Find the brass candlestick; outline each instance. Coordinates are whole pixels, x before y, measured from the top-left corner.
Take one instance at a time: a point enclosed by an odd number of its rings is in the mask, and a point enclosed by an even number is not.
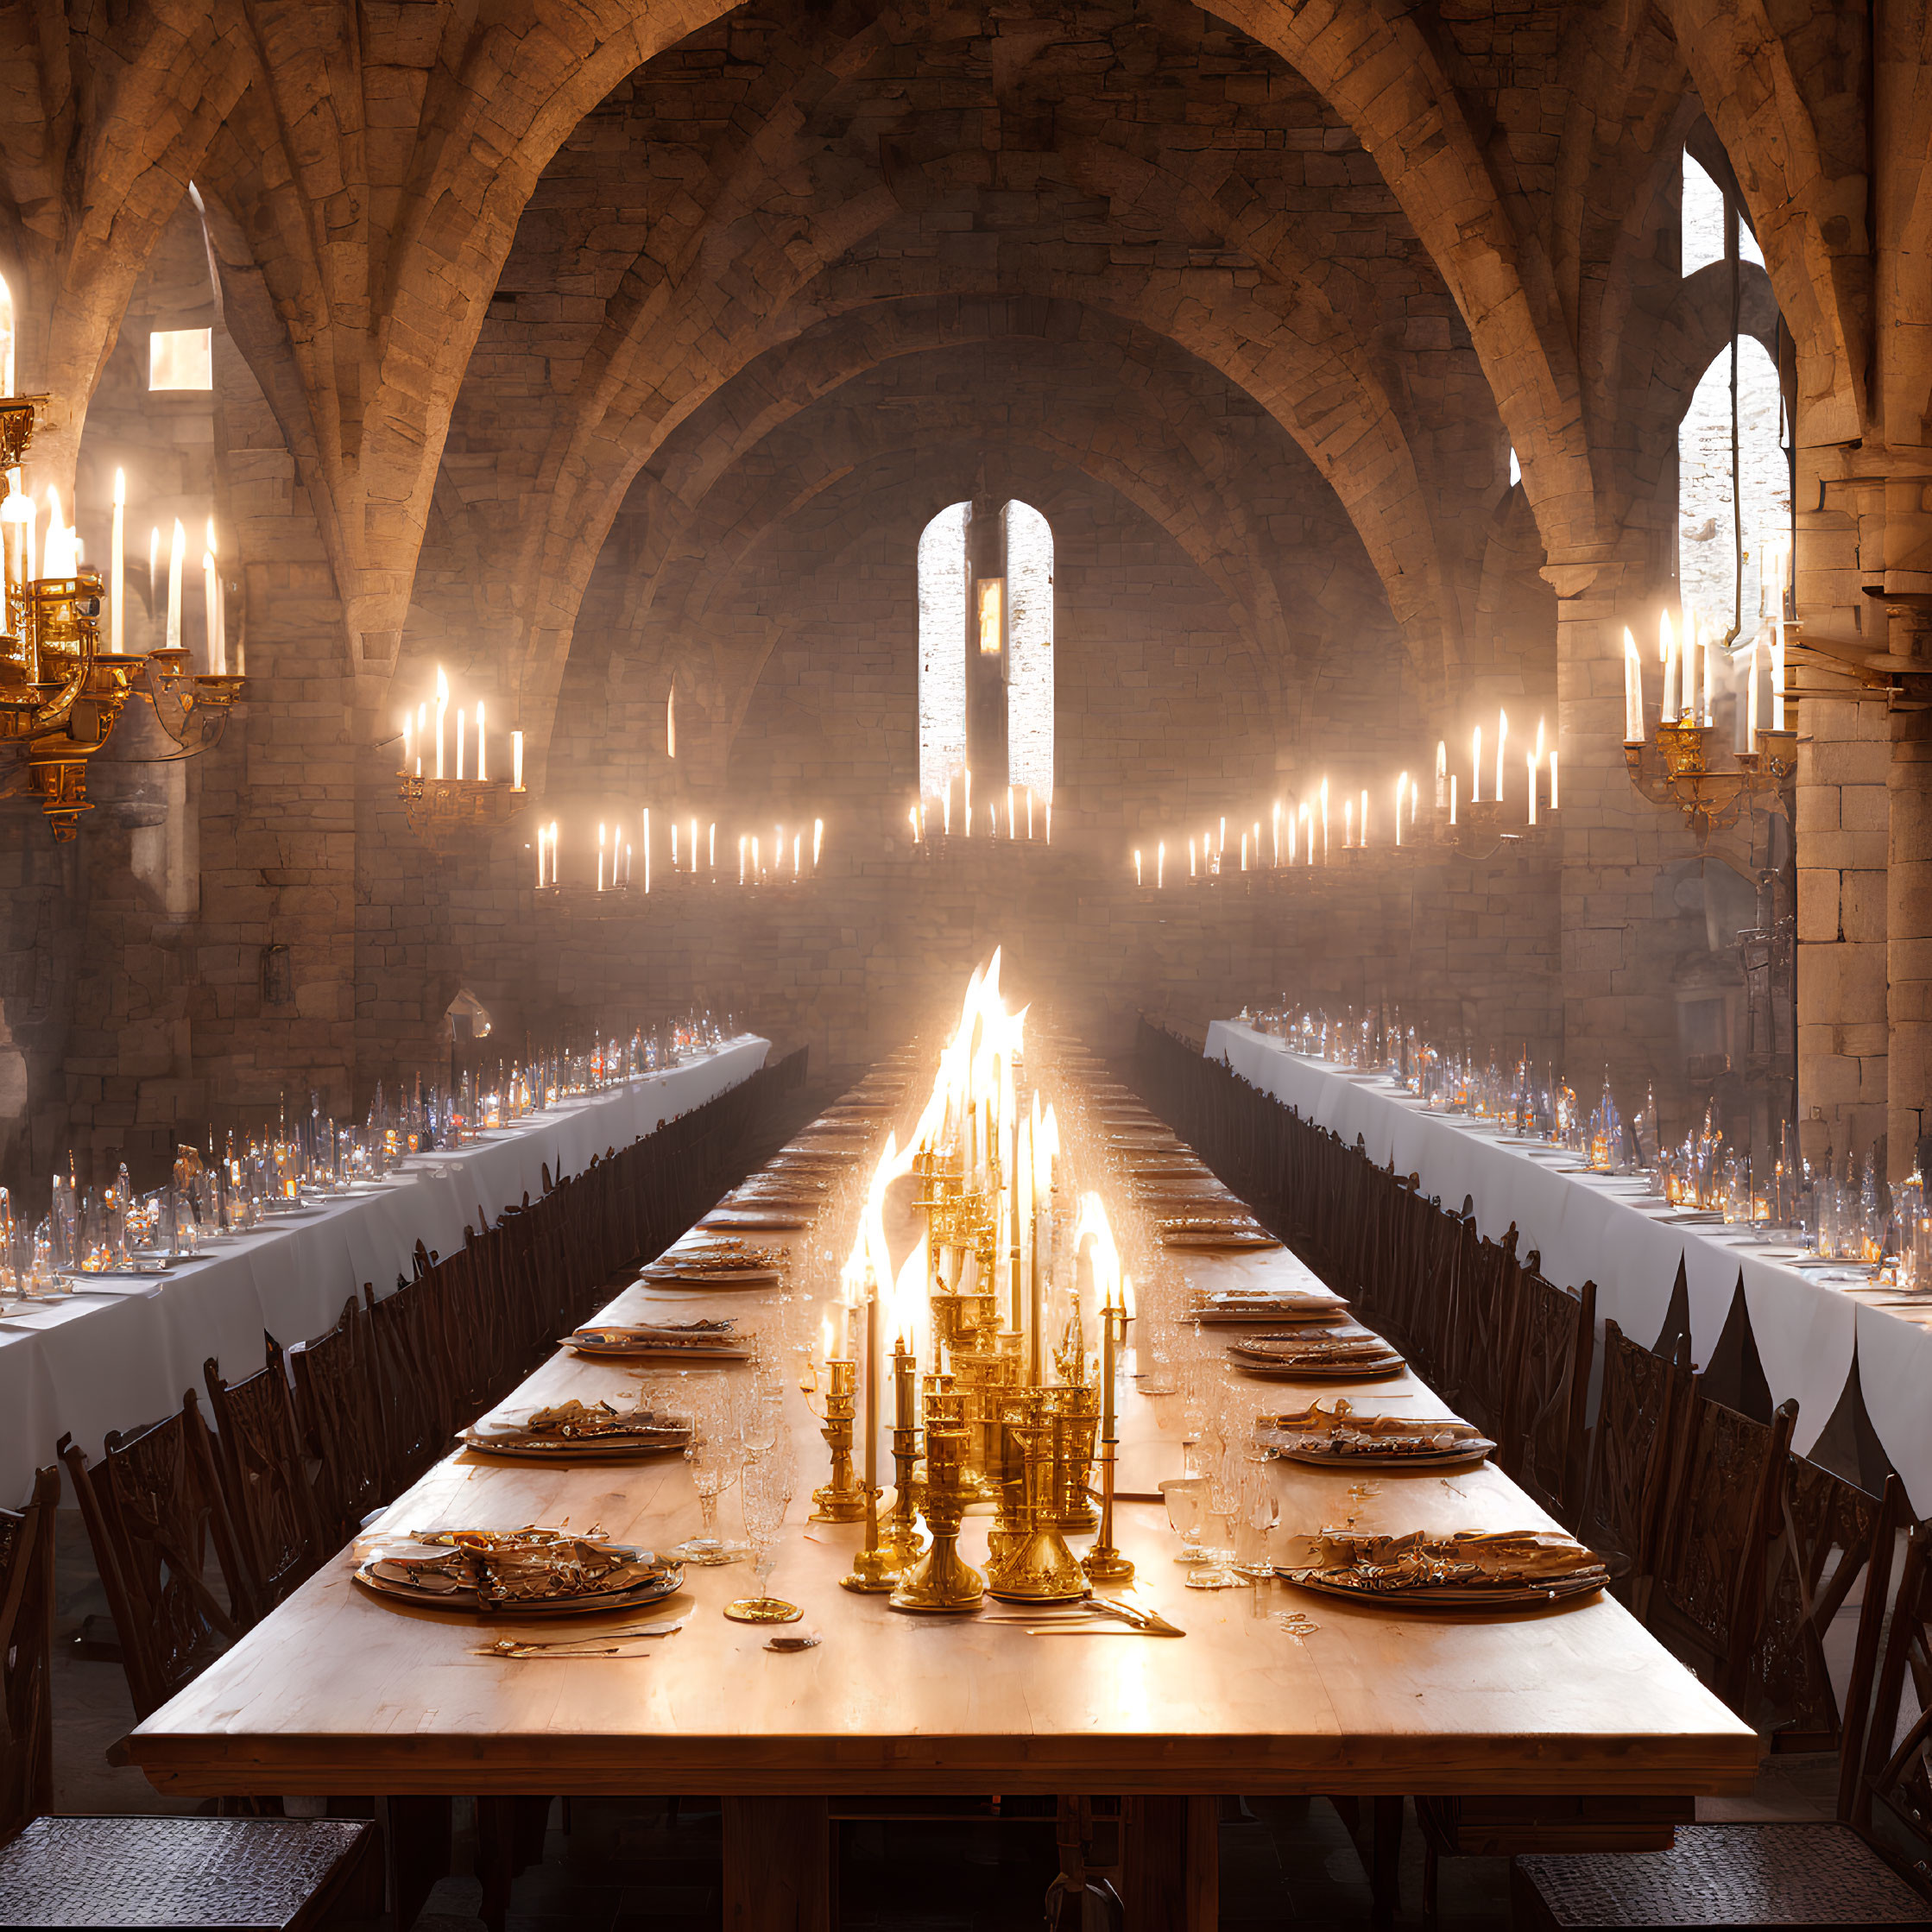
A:
[[[814,1491],[811,1521],[847,1523],[859,1520],[866,1513],[866,1503],[856,1480],[852,1460],[857,1371],[857,1363],[849,1360],[831,1360],[825,1364],[830,1377],[821,1432],[831,1455],[831,1480]]]
[[[1117,1370],[1117,1348],[1125,1338],[1126,1309],[1110,1301],[1103,1309],[1103,1412],[1101,1435],[1102,1499],[1099,1530],[1096,1540],[1082,1562],[1083,1572],[1093,1582],[1124,1582],[1134,1576],[1134,1564],[1121,1554],[1114,1543],[1114,1515],[1117,1431],[1114,1397]]]
[[[932,1546],[919,1565],[894,1588],[888,1601],[892,1607],[908,1612],[931,1613],[962,1613],[976,1608],[983,1599],[986,1584],[982,1575],[957,1556],[957,1542],[969,1495],[963,1481],[967,1435],[962,1426],[938,1426],[929,1419],[925,1432],[926,1462],[925,1513],[932,1535]]]
[[[895,1502],[887,1529],[885,1547],[893,1558],[896,1569],[902,1572],[924,1556],[930,1541],[919,1527],[919,1486],[915,1472],[919,1447],[915,1376],[917,1361],[903,1337],[896,1343],[893,1357],[895,1402],[893,1447],[895,1480]]]

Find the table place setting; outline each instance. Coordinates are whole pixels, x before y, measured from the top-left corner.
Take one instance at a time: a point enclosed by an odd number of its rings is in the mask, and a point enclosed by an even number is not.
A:
[[[1306,1380],[1369,1380],[1401,1373],[1407,1367],[1405,1358],[1373,1331],[1358,1328],[1329,1330],[1318,1335],[1299,1333],[1241,1337],[1228,1343],[1228,1355],[1243,1373],[1254,1376]]]
[[[1272,1456],[1315,1467],[1372,1469],[1462,1468],[1483,1462],[1498,1446],[1460,1417],[1360,1414],[1346,1397],[1337,1397],[1325,1405],[1319,1399],[1300,1411],[1257,1417],[1253,1441]]]
[[[1323,1286],[1312,1285],[1235,1289],[1197,1291],[1189,1307],[1189,1319],[1205,1326],[1247,1324],[1276,1322],[1330,1324],[1350,1320],[1348,1304]]]
[[[626,1461],[648,1455],[683,1453],[690,1440],[690,1424],[682,1418],[641,1408],[622,1411],[605,1401],[586,1404],[574,1397],[555,1405],[517,1414],[486,1416],[460,1432],[458,1437],[467,1449],[486,1455],[556,1462]]]
[[[513,1531],[454,1529],[404,1532],[362,1540],[373,1545],[352,1569],[355,1581],[376,1598],[414,1607],[462,1611],[506,1617],[604,1614],[661,1601],[684,1588],[683,1568],[660,1561],[649,1550],[609,1542],[597,1528],[579,1536],[565,1529],[533,1525]]]
[[[1418,1531],[1402,1535],[1374,1534],[1328,1527],[1310,1538],[1306,1563],[1276,1563],[1276,1575],[1304,1588],[1339,1597],[1356,1597],[1399,1609],[1466,1611],[1531,1607],[1599,1594],[1608,1582],[1607,1569],[1595,1552],[1558,1531],[1462,1531],[1439,1537]]]
[[[740,1362],[752,1359],[751,1337],[733,1336],[734,1323],[729,1319],[635,1326],[600,1325],[579,1329],[562,1339],[564,1345],[580,1356],[610,1359]]]

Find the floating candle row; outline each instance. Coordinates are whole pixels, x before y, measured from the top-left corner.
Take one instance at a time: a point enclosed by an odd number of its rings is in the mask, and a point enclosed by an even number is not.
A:
[[[963,769],[957,782],[960,792],[959,822],[963,836],[1033,841],[1037,832],[1045,843],[1051,844],[1052,805],[1051,798],[1037,799],[1032,787],[1005,786],[1003,818],[998,797],[985,802],[977,815],[973,804],[973,775],[969,767]],[[907,808],[912,840],[916,844],[927,842],[931,835],[931,800],[922,799]],[[954,781],[950,780],[938,800],[940,833],[950,837],[954,829]]]
[[[467,706],[451,707],[450,685],[443,666],[437,666],[433,699],[420,702],[413,714],[406,710],[401,716],[403,776],[482,784],[489,783],[486,702],[479,698],[475,704],[473,728]],[[520,730],[510,732],[512,791],[524,791],[524,734]],[[453,772],[447,755],[453,748]]]
[[[670,874],[729,881],[729,867],[720,874],[717,822],[661,814],[654,832],[652,809],[622,809],[597,823],[595,881],[597,892],[653,888],[653,866],[665,856]],[[815,817],[809,827],[775,823],[768,842],[762,831],[738,836],[736,882],[742,886],[802,881],[818,874],[824,848],[824,820]],[[535,845],[538,888],[559,885],[559,825],[555,820],[538,828]]]

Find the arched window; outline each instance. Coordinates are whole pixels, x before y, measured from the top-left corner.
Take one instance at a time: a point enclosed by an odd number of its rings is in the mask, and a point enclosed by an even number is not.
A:
[[[1702,268],[1726,260],[1725,212],[1723,193],[1706,169],[1687,151],[1683,155],[1681,216],[1681,274],[1687,278]]]
[[[1788,454],[1782,442],[1781,397],[1776,369],[1756,338],[1745,336],[1737,341],[1736,477],[1738,502],[1734,502],[1730,350],[1720,350],[1698,384],[1679,431],[1679,588],[1681,598],[1727,629],[1734,624],[1748,637],[1759,616],[1762,597],[1759,567],[1767,540],[1789,531],[1791,508]],[[1744,552],[1741,585],[1737,570],[1739,548]]]
[[[965,501],[948,507],[928,522],[919,546],[919,694],[920,795],[927,802],[946,799],[965,769],[973,768],[981,802],[1001,794],[1007,785],[1042,805],[1051,803],[1054,781],[1053,545],[1050,526],[1038,509],[1018,501],[1004,505],[992,530],[975,530],[973,506]]]

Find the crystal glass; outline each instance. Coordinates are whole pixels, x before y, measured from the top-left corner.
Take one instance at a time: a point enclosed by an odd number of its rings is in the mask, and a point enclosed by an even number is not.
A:
[[[1208,1480],[1199,1474],[1163,1480],[1158,1486],[1165,1501],[1170,1524],[1182,1544],[1176,1560],[1191,1565],[1203,1561],[1198,1545]]]
[[[781,1441],[768,1451],[747,1462],[739,1489],[745,1527],[752,1547],[756,1595],[729,1603],[724,1614],[734,1620],[750,1622],[790,1622],[802,1615],[799,1607],[771,1594],[771,1580],[775,1569],[777,1546],[792,1497],[793,1479],[789,1444]]]
[[[1266,1462],[1244,1462],[1241,1468],[1239,1504],[1234,1523],[1234,1557],[1233,1568],[1240,1575],[1252,1580],[1264,1580],[1274,1573],[1268,1546],[1270,1535],[1279,1519],[1279,1503],[1275,1494],[1272,1469]]]
[[[698,1495],[701,1516],[701,1532],[669,1552],[674,1560],[704,1567],[741,1561],[747,1553],[744,1544],[725,1540],[717,1534],[717,1502],[737,1480],[745,1455],[740,1424],[725,1377],[715,1373],[685,1377],[691,1432],[685,1452]]]

